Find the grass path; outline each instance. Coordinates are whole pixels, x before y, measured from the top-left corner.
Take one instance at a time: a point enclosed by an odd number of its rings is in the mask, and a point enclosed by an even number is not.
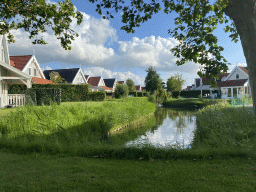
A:
[[[255,160],[251,159],[239,159],[217,160],[212,159],[199,161],[195,160],[169,160],[171,161],[161,160],[148,161],[140,160],[116,160],[91,158],[50,156],[35,154],[17,154],[11,153],[2,149],[0,152],[0,184],[0,191],[34,191],[94,191],[155,191],[223,191],[255,191],[256,187],[256,167]]]

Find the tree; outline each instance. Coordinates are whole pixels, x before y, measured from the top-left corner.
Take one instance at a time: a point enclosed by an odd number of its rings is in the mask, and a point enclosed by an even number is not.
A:
[[[135,84],[133,80],[129,78],[126,80],[126,83],[129,89],[129,91],[135,91]]]
[[[63,83],[63,81],[66,85],[67,84],[67,80],[66,82],[65,79],[60,76],[59,73],[56,73],[52,72],[48,75],[50,75],[50,78],[52,82],[58,84],[59,83]]]
[[[3,35],[7,34],[8,42],[15,42],[14,37],[10,32],[10,30],[15,29],[23,29],[30,33],[29,39],[35,38],[35,40],[31,43],[36,44],[47,44],[42,37],[35,37],[41,32],[43,33],[47,31],[45,27],[50,26],[61,43],[61,46],[67,50],[72,48],[69,45],[73,39],[79,35],[73,30],[69,28],[72,21],[72,17],[77,19],[77,24],[80,25],[83,19],[83,15],[79,11],[75,10],[74,6],[71,2],[71,0],[66,0],[62,3],[61,1],[56,4],[50,3],[46,3],[45,0],[5,0],[1,1],[0,14],[0,34]],[[17,16],[21,17],[21,20],[14,21],[10,22],[10,20],[15,20],[13,19]]]
[[[116,86],[115,93],[116,98],[120,98],[127,97],[129,93],[129,90],[127,84],[119,84]]]
[[[171,50],[180,59],[176,61],[176,65],[182,65],[188,61],[193,61],[202,65],[202,67],[198,74],[201,78],[204,74],[207,78],[216,77],[218,80],[218,74],[228,71],[228,63],[221,53],[224,49],[224,48],[218,45],[218,38],[211,33],[217,28],[219,23],[226,23],[225,32],[231,32],[230,37],[232,41],[237,42],[239,36],[241,41],[248,68],[252,93],[255,121],[256,122],[256,51],[256,17],[255,10],[256,12],[255,0],[216,0],[210,3],[209,0],[161,0],[164,4],[164,12],[167,14],[174,11],[180,15],[174,19],[177,26],[174,30],[169,29],[169,34],[178,40],[179,40],[180,44]],[[113,18],[113,12],[122,11],[122,22],[128,24],[120,28],[126,31],[134,33],[135,32],[134,27],[139,27],[141,22],[143,23],[152,17],[153,14],[161,10],[161,5],[154,0],[151,0],[150,3],[146,3],[142,0],[136,1],[131,1],[130,6],[124,5],[124,0],[102,0],[97,6],[96,11],[100,14],[102,14],[102,8],[113,9],[113,11],[106,11],[106,15]],[[217,87],[216,80],[212,78],[211,85]],[[208,54],[212,54],[212,59],[208,57]],[[89,0],[90,2],[94,2],[94,0]],[[109,17],[103,16],[104,19]]]
[[[182,91],[182,87],[186,80],[182,79],[182,74],[178,74],[179,73],[175,74],[176,75],[170,77],[167,81],[167,92],[180,91]]]
[[[162,81],[156,71],[151,65],[146,71],[147,73],[147,75],[145,79],[145,87],[146,91],[150,91],[148,92],[152,93],[161,87],[162,87]]]

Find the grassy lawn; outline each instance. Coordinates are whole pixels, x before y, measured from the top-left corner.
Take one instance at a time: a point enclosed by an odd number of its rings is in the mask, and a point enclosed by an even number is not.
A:
[[[9,117],[15,128],[4,129],[5,121],[0,119],[0,128],[2,135],[0,142],[0,181],[0,191],[102,191],[215,191],[256,191],[256,134],[253,109],[248,107],[239,107],[231,108],[223,104],[209,106],[199,110],[196,122],[197,126],[195,133],[195,138],[192,144],[192,149],[156,149],[149,146],[142,148],[122,147],[121,143],[125,140],[129,132],[134,133],[133,129],[120,131],[124,134],[114,134],[112,140],[118,140],[120,144],[113,146],[98,145],[99,140],[90,140],[91,137],[99,136],[102,128],[108,125],[108,130],[114,125],[119,125],[124,117],[131,120],[137,119],[137,115],[141,118],[144,111],[150,112],[154,107],[149,104],[146,108],[143,99],[132,98],[131,100],[112,100],[101,102],[78,103],[74,104],[62,103],[60,108],[48,107],[25,108]],[[25,131],[21,122],[32,117],[36,118],[35,113],[40,113],[45,120],[25,122]],[[69,123],[74,126],[64,127],[56,132],[56,123]],[[141,132],[151,127],[156,120],[152,118],[147,126],[141,126]],[[80,124],[78,120],[87,117],[91,120],[92,125],[87,122]],[[6,113],[18,109],[2,109],[0,114],[2,118]],[[110,119],[103,118],[111,113],[112,123],[108,124]],[[34,124],[38,131],[45,131],[42,135],[34,131]],[[56,119],[55,113],[59,114],[60,122]],[[48,128],[40,127],[43,122]],[[144,106],[140,108],[133,108],[140,105]],[[95,122],[99,122],[98,126],[94,126]],[[135,137],[132,133],[129,139]],[[6,138],[2,136],[8,134]]]
[[[93,191],[91,192],[100,191],[173,191],[214,191],[218,192],[223,191],[255,191],[256,187],[256,168],[255,159],[245,159],[235,158],[224,160],[213,159],[203,160],[144,160],[123,160],[109,159],[87,158],[72,156],[65,156],[61,157],[56,155],[50,156],[33,153],[34,154],[17,154],[11,153],[5,150],[0,150],[0,181],[0,191],[16,192],[17,191],[31,191],[35,192],[40,191]]]

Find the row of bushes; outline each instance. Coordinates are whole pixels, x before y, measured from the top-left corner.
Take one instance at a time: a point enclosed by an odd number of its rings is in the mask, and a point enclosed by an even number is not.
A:
[[[58,85],[48,84],[34,84],[32,85],[32,89],[27,89],[26,85],[22,84],[11,84],[8,89],[8,93],[11,94],[26,94],[26,100],[38,105],[42,105],[43,104],[47,105],[51,102],[49,101],[51,100],[58,103],[62,102],[66,102],[87,101],[91,100],[92,101],[104,101],[106,97],[106,93],[104,92],[89,92],[89,85],[87,84],[79,85],[61,84],[63,85],[56,84]]]
[[[231,100],[229,99],[217,99],[219,100],[213,99],[215,100],[211,99],[170,99],[165,102],[163,102],[163,106],[165,107],[180,108],[201,108],[205,107],[209,105],[213,105],[215,104],[222,103],[226,105],[230,105],[231,104]]]
[[[201,90],[193,90],[191,91],[181,91],[179,94],[179,91],[176,91],[172,92],[172,97],[174,98],[178,98],[180,95],[180,97],[189,98],[199,98],[201,94]],[[210,90],[202,90],[202,96],[207,95],[205,94],[210,94]],[[216,93],[218,94],[221,92],[217,90],[213,90],[212,93]]]

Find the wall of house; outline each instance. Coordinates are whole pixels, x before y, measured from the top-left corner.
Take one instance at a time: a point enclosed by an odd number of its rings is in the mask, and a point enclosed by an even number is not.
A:
[[[233,72],[232,74],[229,78],[228,80],[236,80],[236,74],[239,73],[239,79],[247,79],[248,77],[238,69],[237,68],[235,72],[234,70],[234,74]]]
[[[87,84],[83,75],[80,71],[75,78],[73,82],[73,84],[85,84],[86,83]]]
[[[99,84],[99,86],[106,86],[103,79],[101,77]]]
[[[28,75],[29,75],[29,68],[31,68],[31,75],[29,76],[33,77],[42,78],[44,77],[40,75],[40,71],[39,70],[34,63],[33,60],[29,63],[29,65],[26,69],[26,70],[22,71]],[[34,71],[36,68],[36,74],[35,76]]]

